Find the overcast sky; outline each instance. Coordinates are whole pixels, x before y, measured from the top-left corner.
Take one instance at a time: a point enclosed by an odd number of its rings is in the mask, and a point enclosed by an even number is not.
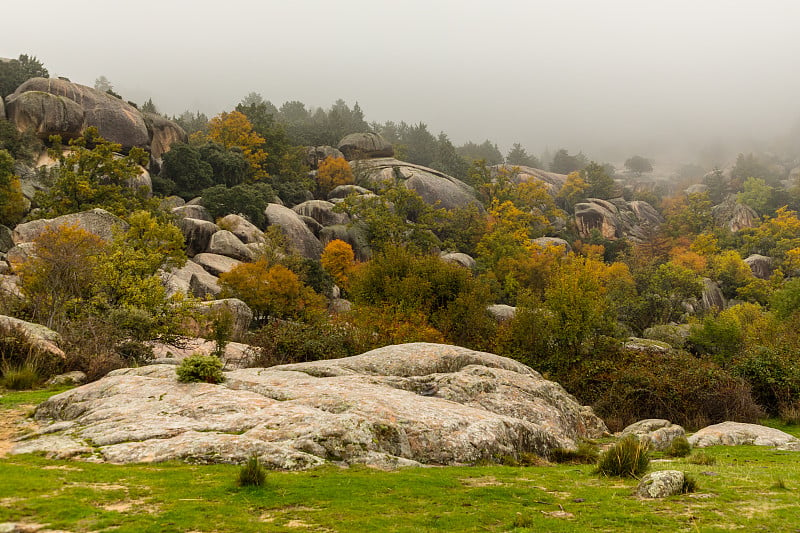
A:
[[[800,1],[689,0],[481,1],[459,0],[264,0],[136,0],[18,0],[4,4],[0,56],[36,55],[54,75],[88,85],[104,74],[123,97],[140,103],[151,96],[161,111],[175,115],[189,108],[211,115],[231,109],[252,90],[278,105],[294,98],[312,106],[329,107],[337,98],[359,103],[369,121],[425,122],[434,134],[445,130],[456,144],[492,139],[504,150],[517,141],[534,153],[563,146],[575,151],[613,153],[613,149],[655,153],[665,141],[675,146],[708,144],[737,138],[767,139],[783,134],[800,119]]]

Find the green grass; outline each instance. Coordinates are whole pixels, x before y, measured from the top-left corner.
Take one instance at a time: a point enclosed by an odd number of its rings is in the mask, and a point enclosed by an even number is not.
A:
[[[13,391],[0,389],[0,415],[3,409],[7,409],[16,407],[20,405],[36,405],[55,395],[73,387],[69,386],[64,386],[59,388],[43,389],[28,391]]]
[[[699,492],[655,501],[641,501],[630,496],[637,481],[594,476],[594,465],[564,465],[521,467],[490,466],[405,469],[390,473],[359,467],[347,469],[328,467],[306,472],[268,472],[263,488],[237,487],[239,465],[198,466],[174,463],[126,466],[50,460],[39,456],[12,456],[0,460],[0,521],[29,521],[68,531],[160,532],[165,531],[230,532],[283,531],[518,531],[647,531],[717,531],[730,530],[795,531],[800,510],[800,454],[757,447],[713,447],[705,450],[717,459],[714,465],[693,465],[684,458],[650,464],[652,469],[675,469],[685,471],[697,481]]]

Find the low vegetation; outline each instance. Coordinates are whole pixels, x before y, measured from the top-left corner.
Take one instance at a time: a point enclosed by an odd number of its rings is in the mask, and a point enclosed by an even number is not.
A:
[[[217,356],[209,355],[194,354],[183,359],[176,369],[176,373],[179,381],[185,383],[199,382],[204,383],[219,384],[225,380],[224,376],[222,372],[223,364]]]
[[[623,477],[639,479],[647,470],[650,463],[650,447],[649,442],[641,441],[633,435],[628,435],[602,453],[599,458],[597,468],[598,473],[603,476]]]

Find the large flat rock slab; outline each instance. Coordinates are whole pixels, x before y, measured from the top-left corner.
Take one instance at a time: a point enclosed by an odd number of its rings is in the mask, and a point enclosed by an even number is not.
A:
[[[158,365],[114,371],[99,381],[57,395],[40,405],[34,417],[42,424],[38,431],[16,444],[11,453],[43,452],[60,457],[89,456],[95,460],[123,463],[180,460],[209,463],[245,461],[254,452],[273,467],[288,469],[308,468],[329,461],[344,464],[362,463],[382,467],[428,464],[437,465],[466,464],[493,457],[531,452],[544,455],[554,447],[575,447],[575,439],[597,437],[606,427],[590,410],[582,406],[559,385],[544,379],[537,372],[511,359],[452,346],[416,343],[381,348],[355,357],[225,372],[226,381],[221,385],[177,383],[174,365]]]
[[[800,446],[800,440],[785,432],[769,427],[753,424],[726,421],[721,423],[705,427],[688,438],[693,447],[705,447],[719,445],[733,446],[742,445],[773,446],[794,448]]]

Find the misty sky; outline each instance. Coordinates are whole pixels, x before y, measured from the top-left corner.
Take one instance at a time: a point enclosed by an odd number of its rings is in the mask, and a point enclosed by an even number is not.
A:
[[[534,153],[563,146],[575,151],[614,153],[614,148],[652,154],[664,142],[680,146],[738,139],[769,139],[786,133],[800,118],[800,36],[800,1],[654,1],[642,0],[530,1],[406,0],[391,2],[352,0],[213,1],[21,0],[4,5],[0,57],[35,54],[51,72],[89,86],[104,74],[123,97],[140,103],[151,96],[161,111],[175,115],[189,108],[211,115],[231,109],[252,90],[278,105],[294,98],[312,106],[328,107],[338,98],[361,105],[368,121],[424,121],[434,134],[445,130],[456,144],[490,138],[504,150],[517,141]]]

